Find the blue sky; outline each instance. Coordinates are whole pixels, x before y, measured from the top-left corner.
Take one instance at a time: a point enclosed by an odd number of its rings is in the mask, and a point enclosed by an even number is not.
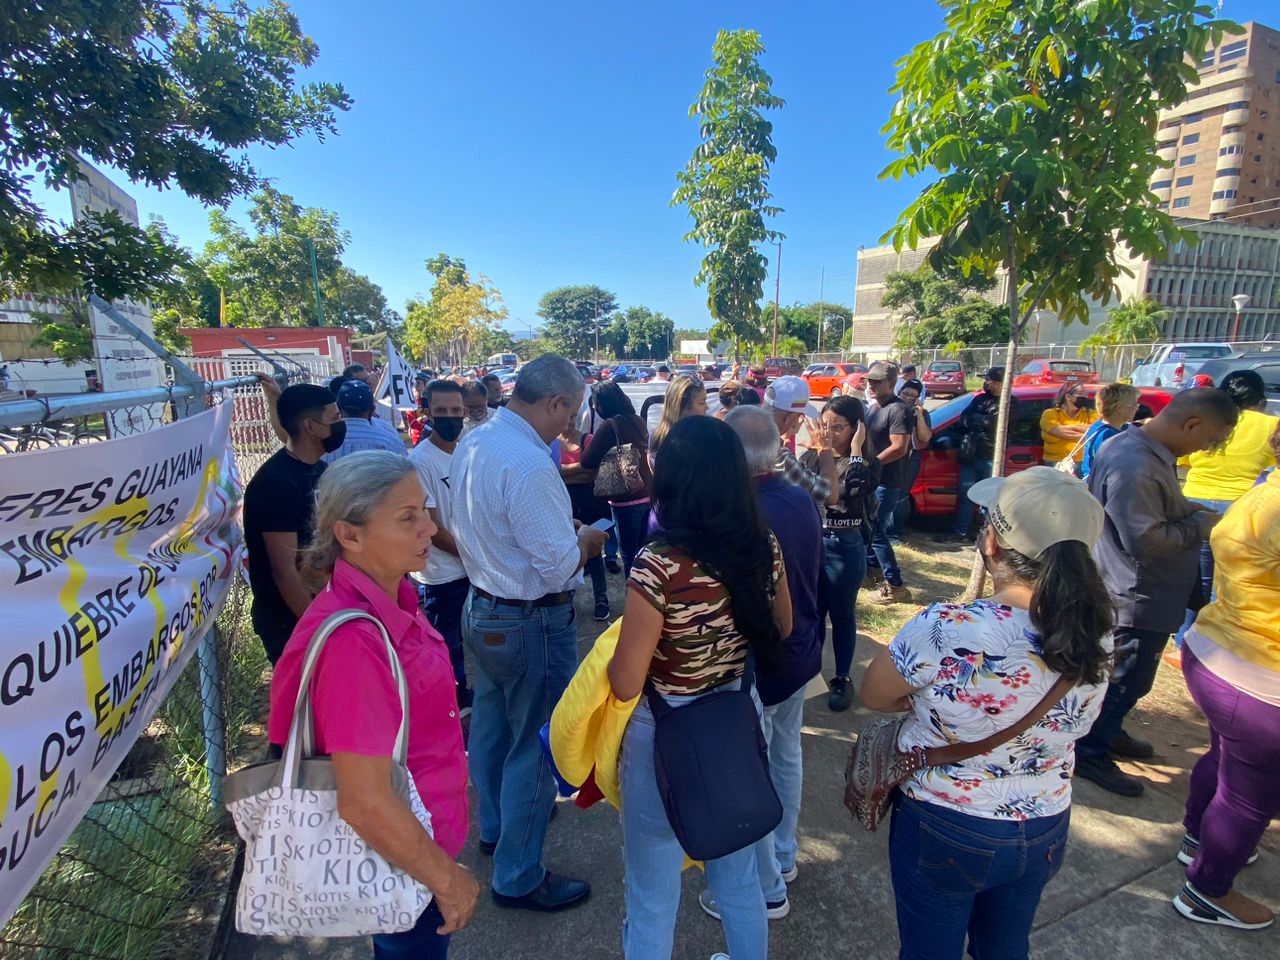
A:
[[[682,209],[668,207],[676,177],[697,143],[696,126],[686,113],[701,85],[717,29],[756,28],[768,49],[764,63],[787,106],[771,115],[778,154],[771,189],[784,212],[773,225],[787,234],[781,265],[782,302],[817,300],[825,267],[825,299],[851,303],[858,244],[874,245],[921,185],[876,180],[888,158],[879,129],[888,116],[894,59],[941,28],[941,12],[932,0],[764,3],[711,0],[624,5],[580,2],[451,4],[384,0],[342,5],[331,0],[293,0],[292,6],[321,50],[313,75],[344,83],[355,105],[339,118],[339,136],[249,154],[260,170],[301,204],[335,210],[352,239],[344,260],[380,284],[395,308],[430,284],[422,262],[439,251],[463,257],[472,270],[487,275],[505,295],[513,331],[533,323],[540,294],[561,284],[596,283],[617,293],[621,305],[642,304],[668,313],[679,327],[706,327],[705,294],[692,283],[701,251],[681,239],[689,223]],[[198,250],[208,237],[206,210],[178,192],[131,187],[143,216],[161,215],[185,244]],[[1269,0],[1227,0],[1223,15],[1280,25]],[[766,294],[773,297],[773,263]]]

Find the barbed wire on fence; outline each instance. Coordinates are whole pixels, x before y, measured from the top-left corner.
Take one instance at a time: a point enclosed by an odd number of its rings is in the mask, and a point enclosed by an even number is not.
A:
[[[251,593],[239,575],[216,622],[216,641],[200,648],[87,813],[0,933],[0,954],[7,960],[154,960],[201,955],[222,914],[237,844],[219,803],[221,771],[245,763],[260,752],[266,735],[259,723],[265,714],[267,660],[249,619]],[[54,447],[102,441],[107,412],[124,412],[124,420],[149,430],[195,412],[190,387],[176,386],[157,392],[101,393],[0,403],[0,452],[12,437],[27,441],[15,454],[35,455]],[[225,377],[230,365],[211,360],[200,372],[218,379],[207,380],[203,406],[233,403],[231,439],[243,483],[280,447],[272,429],[267,404],[253,372],[278,372],[262,359],[236,360],[235,376]],[[286,369],[280,378],[287,384],[317,379],[331,371],[300,366]],[[23,855],[20,836],[12,856]]]

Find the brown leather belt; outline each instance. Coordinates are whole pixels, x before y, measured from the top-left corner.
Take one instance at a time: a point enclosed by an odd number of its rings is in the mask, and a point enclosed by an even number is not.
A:
[[[546,594],[534,600],[509,599],[495,596],[484,590],[473,585],[473,589],[476,595],[488,600],[497,605],[546,607],[557,606],[571,602],[573,597],[573,591],[565,591]]]

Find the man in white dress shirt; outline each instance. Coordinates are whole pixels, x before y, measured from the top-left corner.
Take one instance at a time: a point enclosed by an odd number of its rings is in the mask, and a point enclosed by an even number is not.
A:
[[[457,447],[452,464],[453,534],[472,587],[463,616],[463,636],[476,664],[469,748],[470,775],[477,791],[480,848],[494,856],[493,899],[500,905],[546,911],[563,909],[586,899],[588,884],[548,872],[542,863],[542,849],[556,788],[538,736],[577,667],[577,645],[572,596],[587,558],[600,554],[606,534],[590,527],[575,529],[568,492],[549,454],[549,445],[570,423],[580,406],[584,380],[571,362],[548,353],[523,366],[508,405],[495,411],[489,422],[467,433]]]

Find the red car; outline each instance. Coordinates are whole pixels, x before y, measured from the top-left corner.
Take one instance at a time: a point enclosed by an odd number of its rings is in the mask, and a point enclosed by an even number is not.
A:
[[[1013,386],[1034,385],[1060,385],[1071,382],[1090,383],[1099,383],[1099,375],[1090,361],[1079,360],[1045,360],[1031,360],[1014,379]]]
[[[960,361],[953,360],[938,360],[930,363],[923,372],[922,381],[929,397],[955,397],[965,392],[965,372]]]
[[[809,384],[811,396],[837,396],[841,394],[841,386],[850,376],[857,375],[861,378],[869,368],[859,363],[840,362],[842,363],[812,364],[801,376]]]
[[[911,517],[950,517],[955,513],[959,481],[958,447],[959,437],[956,427],[964,410],[981,391],[965,394],[930,412],[934,434],[928,449],[922,452],[921,468],[912,488],[910,497],[900,508],[899,527]],[[1014,386],[1012,392],[1018,403],[1018,420],[1010,429],[1005,463],[1004,476],[1043,463],[1043,449],[1039,423],[1042,412],[1053,404],[1058,389],[1051,386]],[[1136,419],[1143,419],[1159,413],[1172,399],[1172,395],[1158,388],[1140,388],[1140,404]],[[1091,399],[1101,385],[1089,384],[1085,388]]]

